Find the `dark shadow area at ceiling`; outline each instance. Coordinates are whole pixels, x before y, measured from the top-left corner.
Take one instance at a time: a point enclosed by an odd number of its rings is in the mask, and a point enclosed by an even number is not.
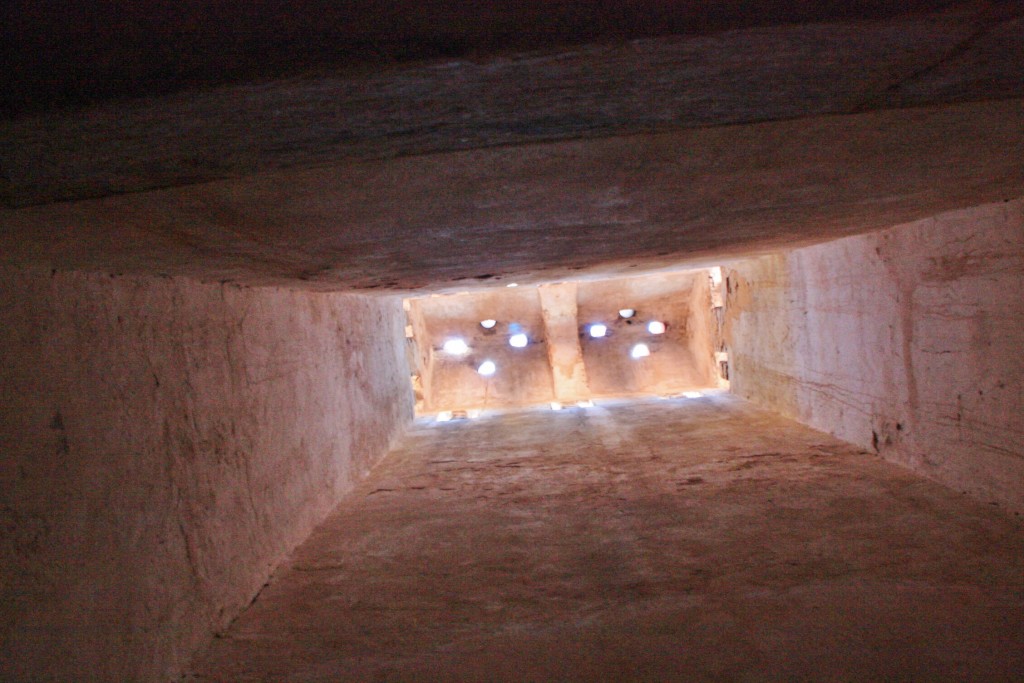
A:
[[[116,97],[165,94],[192,87],[284,76],[321,68],[388,65],[413,60],[444,58],[475,58],[504,51],[546,49],[575,44],[677,34],[699,34],[752,26],[837,20],[870,19],[942,9],[959,4],[953,0],[854,0],[793,3],[789,0],[730,0],[711,4],[689,0],[491,0],[457,3],[446,0],[252,0],[243,4],[205,0],[112,0],[72,3],[61,0],[9,0],[0,11],[0,54],[4,67],[0,82],[0,116],[5,118],[87,104]]]

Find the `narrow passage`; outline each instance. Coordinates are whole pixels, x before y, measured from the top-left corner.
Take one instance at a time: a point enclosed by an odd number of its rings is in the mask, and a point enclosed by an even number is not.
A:
[[[849,446],[722,393],[697,399],[649,400],[559,411],[525,411],[441,424],[422,420],[275,575],[257,601],[196,660],[189,681],[931,680],[1011,680],[1024,670],[1024,528],[1017,520]]]

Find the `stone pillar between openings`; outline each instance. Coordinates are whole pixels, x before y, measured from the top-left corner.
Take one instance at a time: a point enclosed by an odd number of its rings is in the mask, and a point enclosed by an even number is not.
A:
[[[566,403],[590,399],[590,391],[579,338],[579,327],[577,311],[577,283],[557,283],[538,287],[541,305],[555,397],[558,401]]]

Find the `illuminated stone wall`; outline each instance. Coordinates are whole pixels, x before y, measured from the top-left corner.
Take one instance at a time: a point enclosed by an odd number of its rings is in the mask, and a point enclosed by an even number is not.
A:
[[[529,287],[503,288],[472,293],[414,299],[409,302],[420,362],[420,383],[424,388],[424,412],[508,407],[589,400],[593,398],[666,394],[717,386],[711,338],[711,303],[708,270],[609,280],[570,282]],[[463,355],[444,352],[446,340],[463,339],[469,349]],[[527,334],[528,346],[516,349],[508,343],[514,334]],[[493,376],[482,376],[477,370],[488,360],[497,368]],[[606,327],[602,337],[592,337],[589,328],[597,323]],[[639,345],[644,345],[650,355],[634,358],[632,352]],[[652,333],[647,327],[652,322],[664,324],[664,332]],[[482,327],[481,321],[495,319],[493,328]],[[631,308],[635,313],[625,318],[618,311]]]

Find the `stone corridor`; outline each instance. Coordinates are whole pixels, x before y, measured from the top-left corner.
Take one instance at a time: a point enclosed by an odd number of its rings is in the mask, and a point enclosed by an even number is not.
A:
[[[1010,680],[1024,670],[1024,541],[1016,518],[728,394],[712,391],[701,398],[598,403],[594,408],[516,411],[445,423],[420,418],[397,446],[274,575],[252,605],[194,661],[188,681],[801,680]]]

